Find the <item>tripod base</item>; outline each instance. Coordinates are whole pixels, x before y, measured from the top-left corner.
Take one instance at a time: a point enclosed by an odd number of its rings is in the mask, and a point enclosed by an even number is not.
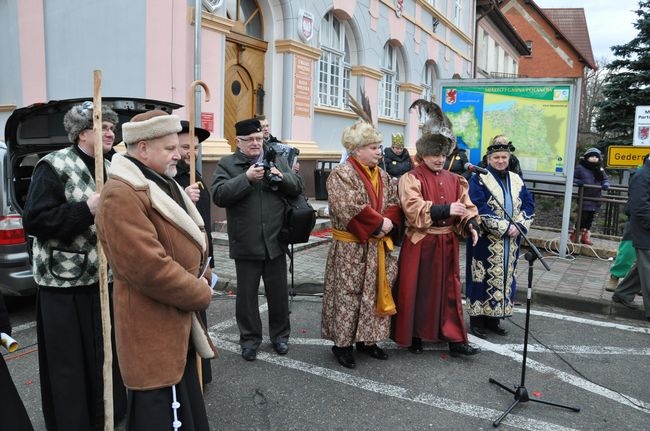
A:
[[[516,387],[514,390],[509,388],[497,381],[489,377],[489,382],[498,386],[514,395],[514,400],[511,404],[502,414],[498,419],[493,422],[493,427],[498,427],[503,419],[520,403],[531,401],[556,407],[564,408],[575,412],[579,412],[581,408],[568,406],[556,403],[540,400],[530,398],[526,387],[521,385]]]

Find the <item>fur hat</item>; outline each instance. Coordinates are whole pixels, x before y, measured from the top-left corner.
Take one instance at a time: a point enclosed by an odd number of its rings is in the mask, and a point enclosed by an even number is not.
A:
[[[430,134],[441,134],[452,142],[454,147],[456,144],[456,139],[450,119],[444,114],[440,106],[433,102],[430,102],[424,99],[418,99],[413,102],[409,108],[409,112],[412,108],[417,108],[420,115],[426,113],[428,118],[424,123],[422,127],[423,135]],[[453,152],[453,146],[451,150]]]
[[[416,142],[416,153],[420,158],[424,158],[426,156],[442,155],[449,156],[455,148],[455,144],[452,140],[441,134],[437,133],[424,133]]]
[[[209,138],[210,134],[211,133],[207,130],[199,127],[194,127],[195,136],[197,137],[199,142],[202,142]],[[181,120],[181,122],[182,130],[178,134],[187,133],[189,134],[189,121],[183,120]]]
[[[93,128],[93,102],[87,101],[81,104],[73,106],[65,115],[63,120],[63,124],[69,139],[72,143],[76,143],[79,134],[84,130]],[[102,121],[107,121],[117,125],[119,121],[118,115],[106,105],[102,105]]]
[[[180,118],[174,115],[170,115],[161,110],[152,110],[134,116],[130,121],[122,125],[122,132],[123,140],[127,145],[134,144],[141,141],[153,139],[172,134],[179,133],[182,129]]]
[[[364,89],[360,88],[361,100],[360,104],[348,91],[348,105],[361,119],[356,122],[352,125],[345,128],[342,135],[342,144],[349,154],[356,149],[370,144],[383,142],[383,135],[373,126],[372,116],[369,99],[366,95]]]
[[[342,135],[342,144],[347,151],[351,152],[358,148],[374,143],[380,143],[384,140],[382,134],[374,128],[372,124],[362,120],[360,120],[352,125],[345,128]]]
[[[245,136],[262,131],[260,121],[261,120],[254,118],[244,120],[240,121],[235,124],[236,136]]]

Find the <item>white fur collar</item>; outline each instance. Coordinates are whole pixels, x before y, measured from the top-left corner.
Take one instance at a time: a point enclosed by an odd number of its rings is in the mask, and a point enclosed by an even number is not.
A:
[[[157,211],[167,220],[181,230],[185,232],[199,244],[204,252],[206,248],[205,236],[201,228],[204,228],[204,222],[194,203],[189,198],[181,187],[174,182],[178,188],[188,211],[187,213],[166,193],[156,184],[145,177],[140,168],[130,161],[124,155],[116,154],[112,157],[110,176],[120,178],[134,187],[140,189],[147,188],[150,196],[153,208]]]

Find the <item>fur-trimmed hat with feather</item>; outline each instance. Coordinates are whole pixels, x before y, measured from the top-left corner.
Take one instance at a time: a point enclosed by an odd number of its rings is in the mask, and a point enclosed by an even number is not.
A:
[[[452,128],[451,120],[443,113],[441,108],[436,103],[428,101],[424,99],[418,99],[412,103],[409,109],[417,108],[420,115],[425,112],[428,117],[422,128],[422,135],[416,142],[416,149],[417,153],[420,157],[443,154],[449,156],[453,151],[456,145],[456,138]]]
[[[349,106],[361,119],[352,125],[345,128],[342,137],[342,144],[349,154],[356,149],[370,144],[383,142],[383,136],[374,126],[372,119],[371,110],[369,100],[362,88],[361,91],[361,104],[357,101],[348,93]]]

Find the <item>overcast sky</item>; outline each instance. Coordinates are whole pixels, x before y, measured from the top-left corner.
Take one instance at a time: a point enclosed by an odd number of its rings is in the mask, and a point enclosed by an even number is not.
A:
[[[604,57],[611,61],[615,58],[609,46],[624,44],[632,40],[638,33],[633,24],[638,16],[634,13],[638,8],[639,0],[534,0],[540,8],[571,8],[580,7],[584,9],[595,60],[599,61]]]

